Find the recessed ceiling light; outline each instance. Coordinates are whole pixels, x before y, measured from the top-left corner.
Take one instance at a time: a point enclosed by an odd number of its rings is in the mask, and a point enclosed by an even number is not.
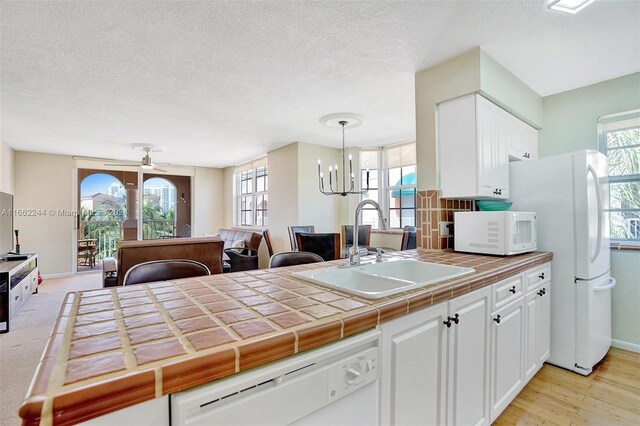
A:
[[[571,14],[575,14],[586,7],[595,0],[551,0],[547,6],[550,9]]]

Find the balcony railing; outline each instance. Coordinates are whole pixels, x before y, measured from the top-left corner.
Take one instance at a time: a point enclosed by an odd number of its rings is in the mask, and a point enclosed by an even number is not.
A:
[[[170,219],[169,220],[163,219],[143,219],[143,239],[147,240],[150,239],[173,238],[176,237],[176,225],[174,220]]]
[[[114,256],[118,242],[122,237],[123,222],[114,220],[90,220],[80,222],[80,231],[81,239],[94,239],[96,248],[95,256],[96,260],[101,260],[105,257],[109,257]]]

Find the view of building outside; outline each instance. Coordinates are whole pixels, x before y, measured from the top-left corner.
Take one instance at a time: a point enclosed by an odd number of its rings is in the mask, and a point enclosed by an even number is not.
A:
[[[126,192],[121,182],[116,178],[108,174],[96,173],[85,178],[80,184],[80,227],[78,239],[78,265],[79,269],[83,266],[90,266],[94,260],[100,261],[105,257],[113,256],[118,242],[122,234],[122,223],[126,215]]]
[[[176,187],[169,180],[162,178],[152,178],[145,181],[144,186],[143,221],[143,239],[154,239],[174,237],[176,232],[175,226],[176,222],[176,208],[177,196]]]

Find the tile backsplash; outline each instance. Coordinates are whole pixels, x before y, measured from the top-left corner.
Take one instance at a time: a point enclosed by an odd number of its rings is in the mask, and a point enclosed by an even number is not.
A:
[[[470,211],[474,210],[474,202],[469,200],[459,200],[445,199],[439,198],[439,190],[428,190],[426,191],[418,191],[417,196],[417,247],[432,250],[441,250],[453,248],[453,227],[449,227],[449,235],[442,235],[440,231],[440,222],[446,222],[453,224],[454,211]]]

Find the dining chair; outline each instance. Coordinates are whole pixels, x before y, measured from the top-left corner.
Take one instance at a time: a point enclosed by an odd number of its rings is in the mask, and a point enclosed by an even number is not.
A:
[[[416,228],[415,226],[405,226],[404,229],[401,244],[401,250],[406,250],[415,249],[417,245]]]
[[[340,233],[295,233],[298,250],[317,254],[326,261],[341,259],[341,254]]]
[[[359,246],[369,246],[370,244],[371,233],[372,225],[360,225],[358,228],[358,242]],[[342,237],[343,245],[348,247],[354,245],[353,236],[353,225],[342,225]]]
[[[296,226],[289,226],[287,227],[289,235],[291,247],[292,251],[298,251],[297,241],[296,238],[296,234],[301,232],[304,233],[315,233],[315,226],[312,225],[308,226],[294,225]]]
[[[317,254],[303,251],[292,251],[290,252],[283,252],[274,254],[270,259],[269,268],[274,268],[288,266],[307,264],[310,263],[322,262],[325,260]]]
[[[142,283],[171,280],[192,277],[210,275],[210,271],[208,267],[200,262],[186,259],[174,259],[170,260],[157,260],[140,263],[130,268],[126,273],[123,281],[123,285],[141,284]]]

